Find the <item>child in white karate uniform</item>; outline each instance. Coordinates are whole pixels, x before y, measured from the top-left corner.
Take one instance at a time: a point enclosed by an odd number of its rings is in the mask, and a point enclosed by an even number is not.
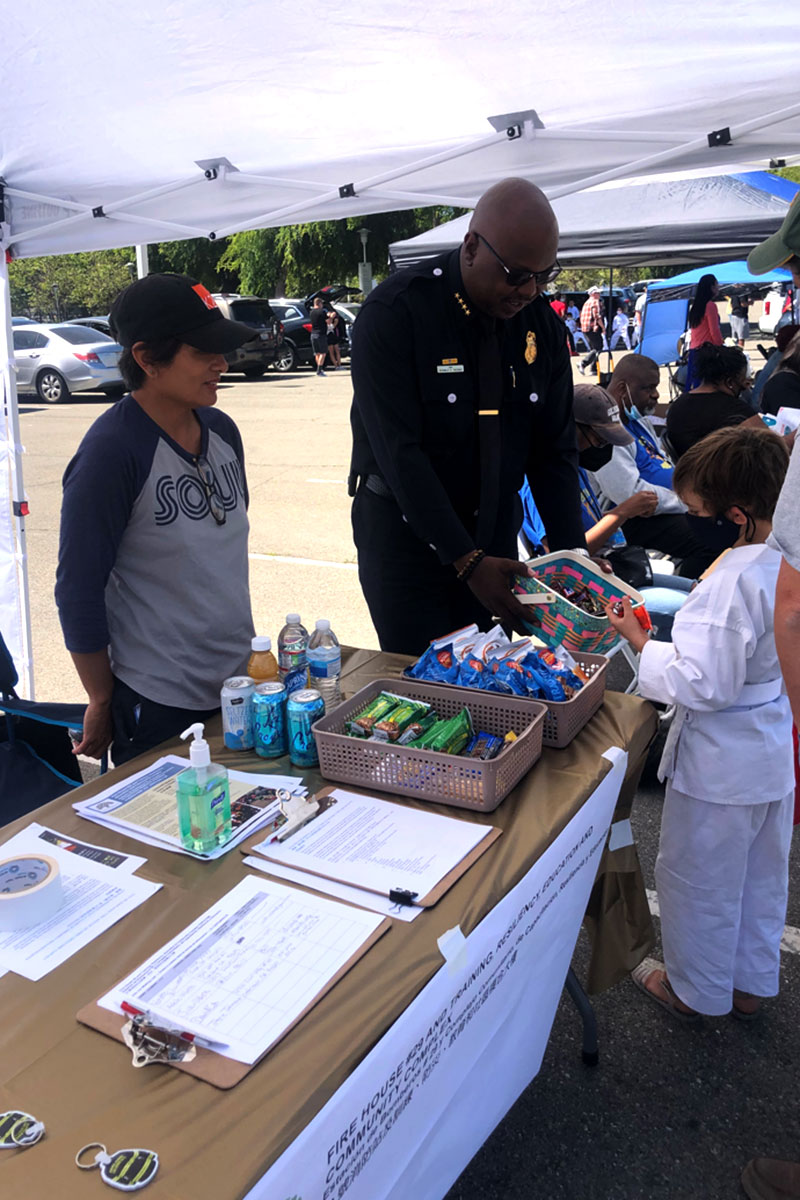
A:
[[[791,712],[783,687],[774,638],[774,599],[781,554],[766,544],[789,457],[782,440],[763,429],[725,428],[709,435],[683,455],[672,480],[696,536],[723,553],[675,616],[671,643],[648,640],[625,601],[622,618],[607,608],[610,621],[640,654],[639,691],[648,699],[677,705],[658,775],[667,780],[656,874],[665,964],[647,958],[632,975],[638,987],[674,1015],[686,1021],[729,1013],[747,1020],[757,1015],[761,999],[778,993],[780,942],[785,921],[794,789]]]

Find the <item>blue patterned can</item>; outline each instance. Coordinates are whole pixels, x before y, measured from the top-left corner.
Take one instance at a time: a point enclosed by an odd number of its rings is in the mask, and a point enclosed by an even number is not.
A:
[[[287,753],[286,711],[286,689],[283,683],[272,681],[256,684],[253,695],[255,752],[262,757],[269,758],[279,757]]]
[[[287,700],[287,718],[289,742],[289,753],[292,764],[302,767],[318,766],[319,761],[312,725],[325,714],[325,704],[319,692],[313,689],[304,689],[292,692]]]
[[[224,745],[229,749],[238,750],[252,750],[254,746],[253,711],[252,700],[254,680],[248,676],[230,677],[225,681],[221,691],[221,707]]]

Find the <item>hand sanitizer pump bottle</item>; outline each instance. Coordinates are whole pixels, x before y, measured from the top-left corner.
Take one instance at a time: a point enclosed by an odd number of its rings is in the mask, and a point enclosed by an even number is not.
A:
[[[181,734],[182,739],[193,737],[190,747],[190,767],[180,772],[177,777],[177,800],[179,831],[182,844],[187,849],[206,854],[224,844],[231,836],[232,828],[228,770],[222,766],[211,762],[208,742],[203,737],[204,725],[196,722]]]

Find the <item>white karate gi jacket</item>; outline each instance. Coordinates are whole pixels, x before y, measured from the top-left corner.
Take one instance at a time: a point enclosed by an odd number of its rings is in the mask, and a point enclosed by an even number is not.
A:
[[[695,588],[675,617],[671,642],[648,641],[641,654],[638,689],[645,698],[678,705],[659,769],[660,778],[671,778],[674,787],[690,797],[722,804],[750,804],[780,800],[794,789],[791,712],[783,686],[774,638],[774,597],[781,556],[765,543],[730,550],[710,576]]]

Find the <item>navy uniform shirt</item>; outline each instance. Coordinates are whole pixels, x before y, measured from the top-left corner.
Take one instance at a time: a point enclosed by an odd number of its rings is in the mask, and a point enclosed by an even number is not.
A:
[[[442,563],[448,563],[473,550],[481,480],[477,411],[485,404],[478,392],[478,348],[483,318],[469,300],[461,279],[458,249],[420,266],[399,271],[371,292],[353,327],[352,375],[354,382],[352,471],[360,476],[381,475],[418,538],[434,547]],[[585,546],[572,409],[573,385],[565,327],[541,295],[509,320],[497,322],[502,377],[497,392],[500,402],[500,492],[494,538],[481,548],[506,547],[521,523],[520,489],[527,475],[552,550]]]

